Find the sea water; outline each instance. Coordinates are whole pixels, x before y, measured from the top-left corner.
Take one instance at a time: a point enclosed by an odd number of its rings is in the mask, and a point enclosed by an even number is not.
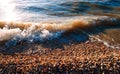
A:
[[[62,43],[78,43],[89,40],[90,39],[95,39],[101,42],[103,42],[106,46],[113,47],[114,44],[116,48],[119,48],[120,40],[120,1],[118,0],[3,0],[5,1],[0,1],[0,42],[3,43],[4,41],[7,46],[12,45],[16,45],[20,43],[20,42],[35,43],[41,43],[47,41],[51,41],[56,39]],[[13,44],[9,44],[12,43],[13,41]]]

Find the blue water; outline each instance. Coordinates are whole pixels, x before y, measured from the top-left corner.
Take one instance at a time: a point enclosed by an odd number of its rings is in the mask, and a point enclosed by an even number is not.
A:
[[[21,21],[37,22],[45,20],[55,19],[67,17],[72,16],[90,15],[93,15],[97,13],[103,14],[103,13],[116,14],[120,14],[120,1],[118,0],[8,0],[7,2],[1,1],[0,4],[4,3],[6,3],[2,6],[0,5],[0,20],[5,20],[5,18],[10,17],[15,17],[14,20]],[[10,12],[16,14],[16,15],[11,14],[11,16],[7,16],[7,17],[5,16],[9,14],[9,11],[7,13],[7,10],[11,10]],[[11,5],[13,9],[12,8],[12,11],[10,7]],[[98,15],[100,14],[96,14]]]

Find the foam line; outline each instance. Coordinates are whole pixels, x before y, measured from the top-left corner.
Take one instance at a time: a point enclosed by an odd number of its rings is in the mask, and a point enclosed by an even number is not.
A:
[[[61,32],[63,32],[75,30],[76,28],[79,29],[83,29],[87,28],[87,29],[95,26],[104,25],[109,25],[107,26],[113,25],[117,25],[112,21],[116,21],[116,19],[115,18],[111,18],[104,16],[98,16],[94,17],[86,17],[74,19],[67,20],[67,21],[68,22],[64,21],[60,23],[48,23],[50,22],[44,23],[39,23],[29,22],[25,23],[17,22],[0,22],[0,41],[3,41],[11,39],[19,35],[19,36],[24,37],[26,37],[27,35],[27,37],[33,34],[33,36],[35,32],[36,34],[36,32],[42,34],[39,32],[46,33],[43,36],[46,34],[54,32],[55,33],[63,31]],[[53,34],[52,36],[54,37]],[[45,37],[47,37],[46,35]]]

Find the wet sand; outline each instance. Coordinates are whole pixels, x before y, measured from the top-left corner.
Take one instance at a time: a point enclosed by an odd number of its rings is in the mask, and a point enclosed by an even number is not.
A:
[[[94,41],[95,42],[89,41],[85,41],[87,42],[76,43],[75,45],[75,43],[67,45],[63,45],[62,49],[57,47],[53,49],[51,48],[50,47],[54,46],[59,46],[57,42],[52,44],[45,43],[45,44],[51,46],[49,47],[45,47],[44,47],[39,44],[31,44],[27,46],[25,47],[27,48],[22,48],[22,46],[18,46],[16,47],[16,51],[18,52],[11,53],[13,54],[6,54],[1,51],[0,58],[0,72],[1,74],[16,73],[29,73],[40,74],[38,73],[45,74],[83,74],[103,74],[101,73],[108,74],[119,74],[120,72],[120,50],[118,49],[114,49],[107,47],[102,43]],[[15,48],[13,47],[10,49],[5,49],[8,50],[13,50],[14,52]],[[21,49],[20,50],[19,47],[21,47]],[[21,52],[19,52],[17,51],[19,51],[21,50]],[[23,45],[25,45],[24,43]]]

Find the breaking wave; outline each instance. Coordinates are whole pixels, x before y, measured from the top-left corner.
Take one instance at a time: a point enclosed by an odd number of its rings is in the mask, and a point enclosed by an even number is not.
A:
[[[8,47],[12,45],[15,45],[20,42],[34,43],[36,42],[40,43],[46,41],[53,40],[57,38],[58,40],[61,36],[62,38],[63,36],[62,40],[61,41],[65,42],[65,40],[68,41],[72,40],[80,42],[81,41],[86,39],[88,38],[84,36],[90,36],[91,34],[95,34],[91,32],[89,33],[89,32],[85,35],[84,31],[85,32],[86,32],[92,29],[93,30],[95,31],[93,32],[98,32],[99,29],[96,28],[104,26],[106,27],[117,26],[118,28],[120,21],[119,23],[119,19],[117,18],[110,17],[106,16],[82,16],[84,17],[80,16],[82,17],[73,18],[68,20],[66,20],[62,22],[43,22],[39,23],[29,22],[2,22],[1,20],[0,25],[0,43],[5,42]],[[97,41],[103,41],[101,40],[97,39],[99,40]],[[71,35],[69,36],[68,37],[67,36],[67,35]],[[66,37],[68,38],[67,39],[65,38],[64,37]],[[77,33],[78,32],[80,33]]]

